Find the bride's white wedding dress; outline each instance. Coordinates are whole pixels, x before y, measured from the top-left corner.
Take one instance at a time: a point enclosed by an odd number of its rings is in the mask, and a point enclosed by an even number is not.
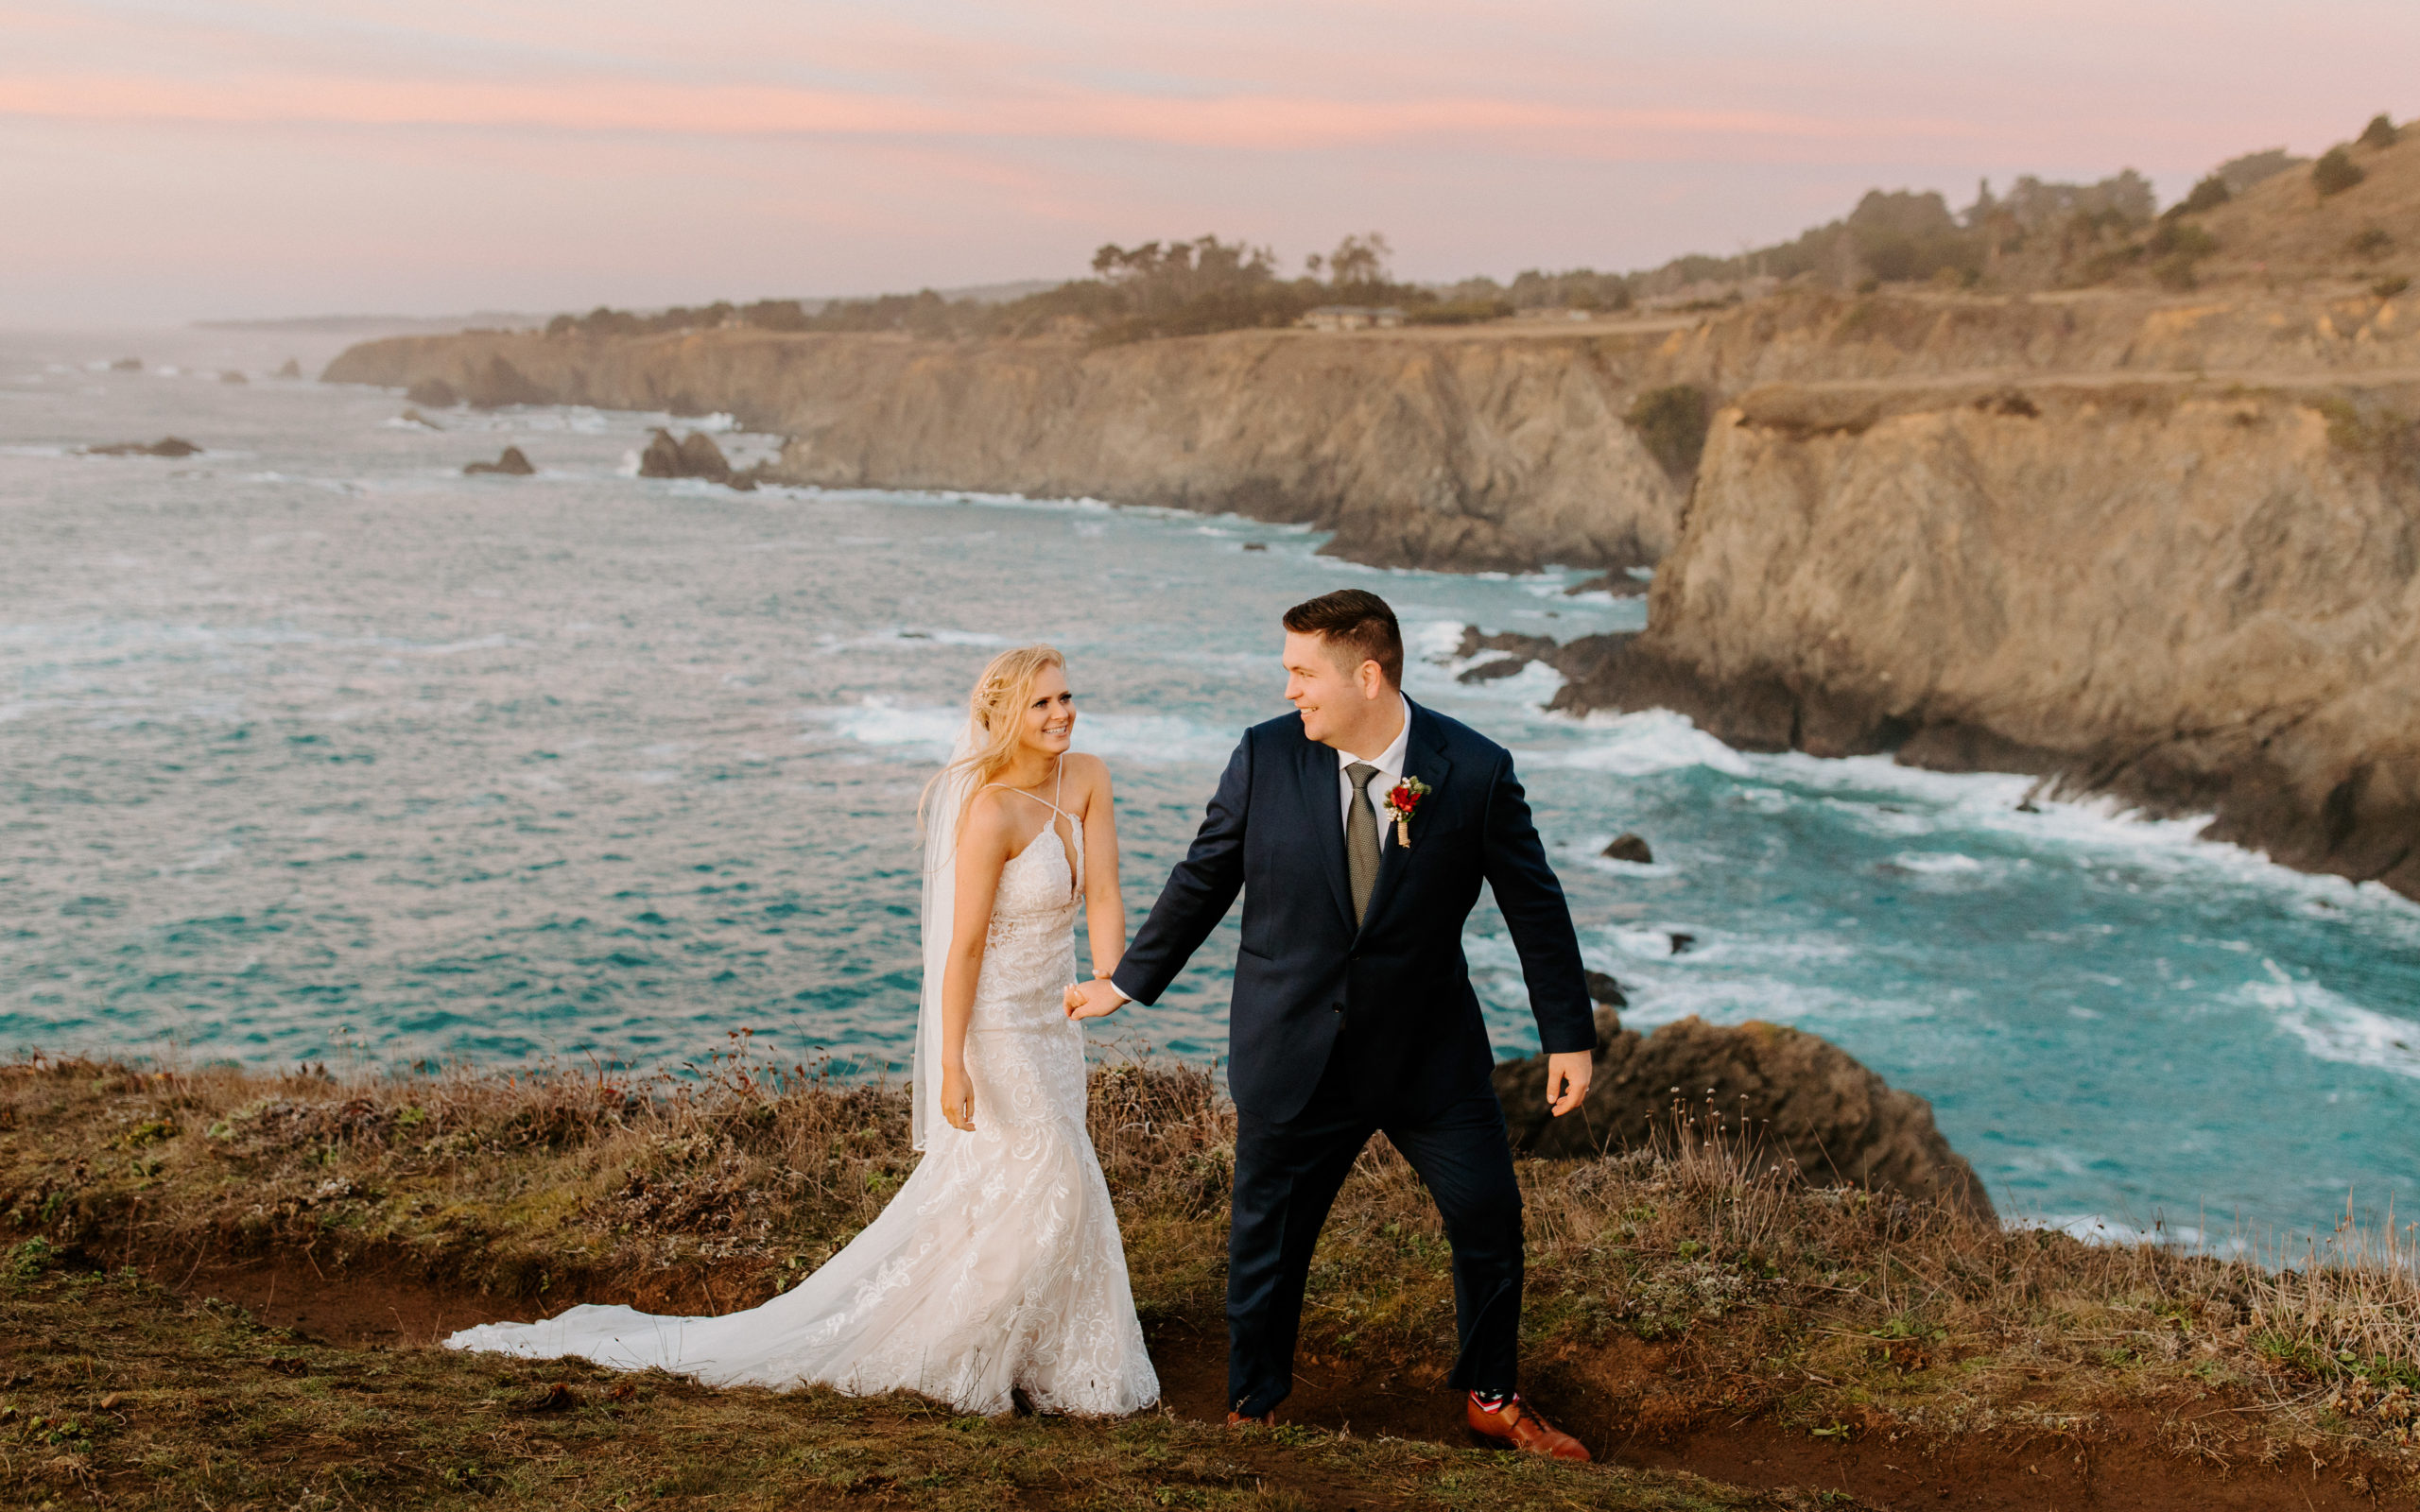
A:
[[[1080,890],[1081,832],[1068,815],[1071,848],[1052,821],[1002,869],[964,1051],[975,1099],[972,1133],[925,1113],[938,1103],[936,989],[929,988],[914,1090],[925,1158],[884,1211],[840,1252],[786,1294],[748,1312],[711,1317],[656,1316],[620,1306],[581,1305],[538,1324],[484,1324],[451,1335],[447,1346],[540,1358],[577,1355],[623,1369],[659,1366],[715,1384],[829,1385],[856,1395],[907,1388],[977,1414],[1007,1412],[1018,1387],[1039,1411],[1091,1415],[1129,1414],[1156,1402],[1159,1387],[1135,1314],[1116,1219],[1087,1128],[1082,1031],[1063,1013],[1063,989],[1074,978],[1073,928]],[[934,901],[927,895],[927,976],[934,974]],[[944,820],[955,834],[955,801]]]

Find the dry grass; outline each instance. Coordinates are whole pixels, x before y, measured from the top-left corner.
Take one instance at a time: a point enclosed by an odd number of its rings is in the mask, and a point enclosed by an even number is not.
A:
[[[1542,1380],[1603,1400],[1651,1432],[1759,1417],[1820,1437],[2000,1431],[2080,1435],[2115,1421],[2154,1425],[2178,1452],[2221,1462],[2307,1451],[2406,1464],[2420,1381],[2420,1299],[2407,1236],[2345,1228],[2283,1269],[2147,1246],[2087,1245],[2058,1232],[1980,1227],[1946,1212],[1855,1190],[1808,1190],[1694,1132],[1667,1149],[1591,1161],[1523,1163],[1531,1258],[1525,1350]],[[358,1081],[39,1060],[0,1067],[0,1241],[35,1267],[71,1252],[105,1267],[271,1251],[307,1256],[323,1271],[369,1264],[537,1304],[607,1297],[666,1310],[727,1309],[761,1301],[821,1262],[873,1217],[913,1166],[897,1091],[838,1084],[798,1067],[776,1073],[735,1053],[682,1081],[459,1072]],[[1135,1063],[1095,1072],[1092,1126],[1125,1226],[1137,1300],[1148,1324],[1219,1330],[1233,1115],[1201,1070]],[[1307,1350],[1417,1384],[1438,1377],[1452,1314],[1444,1239],[1414,1175],[1380,1143],[1348,1182],[1320,1253],[1305,1326]]]
[[[231,1307],[185,1301],[133,1274],[65,1273],[21,1257],[0,1286],[0,1504],[29,1507],[340,1508],[476,1506],[504,1509],[702,1505],[736,1509],[890,1505],[964,1512],[1025,1508],[1187,1507],[1220,1512],[1302,1512],[1341,1505],[1528,1512],[1583,1505],[1644,1512],[1751,1512],[1828,1504],[1807,1497],[1742,1493],[1687,1476],[1564,1466],[1466,1450],[1285,1429],[1238,1434],[1154,1415],[1114,1422],[966,1418],[912,1398],[848,1399],[827,1391],[711,1390],[664,1374],[621,1375],[568,1362],[527,1362],[427,1349],[339,1349],[261,1325]]]

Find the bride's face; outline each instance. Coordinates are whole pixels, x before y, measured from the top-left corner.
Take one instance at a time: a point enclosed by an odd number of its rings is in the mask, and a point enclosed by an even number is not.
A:
[[[1072,693],[1062,669],[1054,666],[1043,668],[1032,682],[1022,715],[1018,743],[1028,749],[1054,759],[1069,750],[1076,715]]]

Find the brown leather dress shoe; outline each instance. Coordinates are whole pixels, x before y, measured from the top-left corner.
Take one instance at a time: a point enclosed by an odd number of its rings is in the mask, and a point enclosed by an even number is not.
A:
[[[1251,1425],[1269,1427],[1274,1427],[1274,1414],[1273,1409],[1267,1413],[1251,1417],[1247,1417],[1236,1411],[1230,1411],[1226,1417],[1227,1426],[1234,1427]]]
[[[1498,1410],[1489,1411],[1466,1396],[1466,1423],[1472,1432],[1494,1446],[1571,1461],[1587,1462],[1592,1456],[1575,1438],[1552,1427],[1518,1398],[1511,1399]]]

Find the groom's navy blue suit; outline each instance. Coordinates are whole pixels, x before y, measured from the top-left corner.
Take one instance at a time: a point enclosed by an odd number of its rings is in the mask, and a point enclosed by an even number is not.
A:
[[[1378,873],[1358,928],[1353,914],[1337,752],[1305,737],[1295,714],[1250,729],[1231,759],[1195,840],[1113,975],[1118,991],[1146,1005],[1157,999],[1242,892],[1244,904],[1232,1002],[1229,1083],[1239,1115],[1230,1252],[1231,1405],[1250,1417],[1267,1412],[1288,1393],[1303,1290],[1318,1232],[1351,1164],[1373,1132],[1384,1131],[1435,1194],[1453,1246],[1460,1344],[1454,1385],[1505,1391],[1514,1386],[1522,1270],[1520,1196],[1490,1074],[1493,1056],[1461,942],[1482,880],[1491,886],[1520,957],[1543,1048],[1555,1053],[1594,1048],[1593,1010],[1564,895],[1544,853],[1508,751],[1458,722],[1411,704],[1404,773],[1426,782],[1406,850],[1384,825]]]

